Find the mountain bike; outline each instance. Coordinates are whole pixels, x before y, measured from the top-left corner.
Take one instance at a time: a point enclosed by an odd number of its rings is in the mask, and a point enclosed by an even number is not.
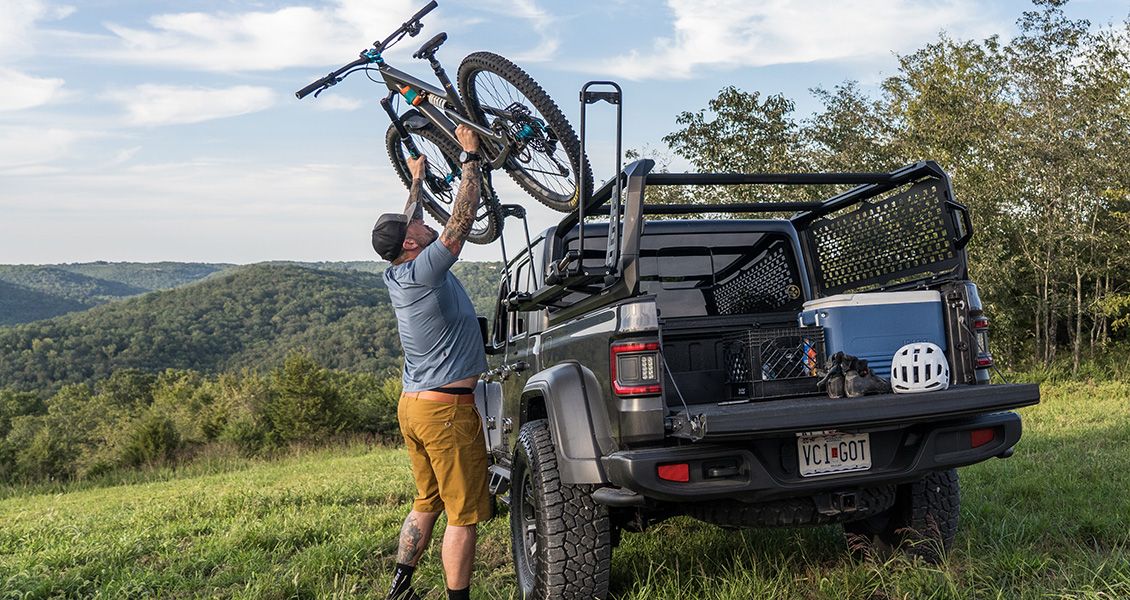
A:
[[[567,213],[578,207],[579,182],[583,176],[586,189],[592,189],[592,172],[582,155],[575,131],[555,103],[535,80],[508,59],[490,52],[476,52],[464,58],[457,71],[458,93],[435,54],[448,37],[443,31],[422,45],[412,57],[428,61],[441,87],[436,87],[391,66],[382,55],[403,38],[417,36],[423,28],[422,18],[438,5],[433,0],[384,40],[360,52],[360,57],[295,92],[299,100],[312,93],[315,97],[353,73],[362,71],[375,83],[374,72],[378,73],[390,92],[379,102],[392,121],[385,137],[386,149],[396,172],[406,187],[412,184],[406,158],[424,155],[428,160],[423,207],[443,225],[448,221],[461,174],[460,147],[454,133],[457,124],[463,124],[478,132],[483,165],[482,197],[468,241],[485,245],[501,235],[502,219],[499,201],[491,183],[491,170],[502,169],[533,198],[553,209]],[[400,114],[393,101],[401,98],[411,107]]]

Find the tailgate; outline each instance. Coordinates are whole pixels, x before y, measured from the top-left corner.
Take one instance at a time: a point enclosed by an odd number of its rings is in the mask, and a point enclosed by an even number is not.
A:
[[[717,440],[738,438],[758,434],[858,428],[876,425],[923,422],[958,416],[997,412],[1038,404],[1040,396],[1038,384],[958,385],[943,391],[912,394],[885,394],[851,398],[831,399],[824,397],[810,397],[738,404],[693,405],[676,413],[672,419],[673,437],[695,440]]]

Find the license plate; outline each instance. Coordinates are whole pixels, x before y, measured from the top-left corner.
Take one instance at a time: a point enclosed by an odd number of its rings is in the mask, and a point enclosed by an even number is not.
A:
[[[871,468],[872,460],[868,433],[856,434],[846,434],[834,432],[797,433],[799,472],[804,477],[809,477],[828,474],[867,470]]]

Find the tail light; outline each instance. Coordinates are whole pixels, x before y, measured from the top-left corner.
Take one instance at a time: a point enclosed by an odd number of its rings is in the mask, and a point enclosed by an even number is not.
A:
[[[988,318],[983,315],[972,316],[972,327],[974,334],[977,348],[977,353],[975,359],[975,366],[979,369],[990,368],[993,364],[993,359],[989,347],[989,333],[990,323]]]
[[[655,342],[621,342],[611,344],[610,353],[611,379],[614,393],[621,396],[657,395],[661,393],[659,344]]]

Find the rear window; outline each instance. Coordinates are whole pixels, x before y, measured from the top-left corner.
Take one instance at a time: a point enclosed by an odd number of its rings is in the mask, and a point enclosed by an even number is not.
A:
[[[674,233],[650,234],[642,237],[640,262],[641,292],[656,296],[661,316],[665,318],[690,316],[739,315],[799,310],[804,301],[797,265],[788,237],[783,235],[751,232],[727,232],[723,233],[678,234]],[[585,266],[600,267],[604,259],[605,237],[586,235]],[[565,299],[565,304],[580,299],[583,295],[578,294]],[[578,245],[576,238],[569,243],[569,249],[576,249]]]

